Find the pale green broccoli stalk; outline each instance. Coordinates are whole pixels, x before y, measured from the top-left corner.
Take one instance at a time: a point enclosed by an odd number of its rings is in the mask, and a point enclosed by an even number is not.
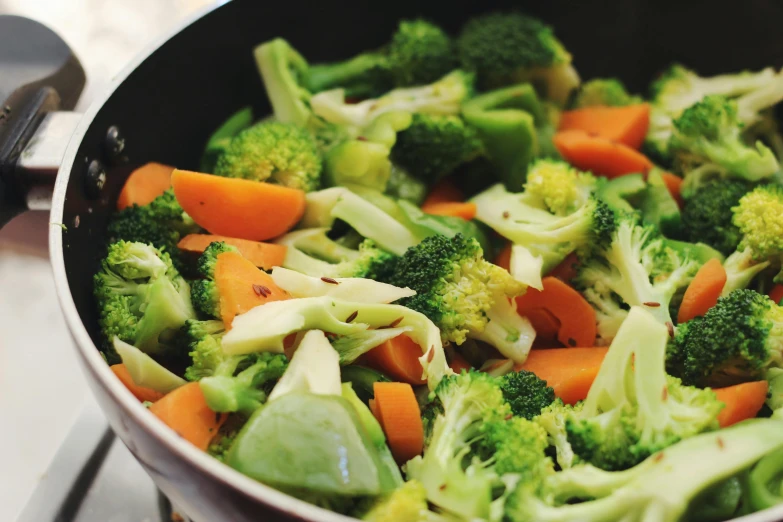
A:
[[[666,346],[670,335],[668,329],[649,312],[637,306],[633,306],[613,341],[580,411],[569,416],[566,421],[568,440],[575,454],[585,461],[606,470],[621,470],[634,466],[652,454],[681,440],[718,427],[717,416],[723,405],[712,391],[682,385],[680,380],[665,373]]]
[[[214,278],[215,266],[219,255],[225,252],[238,252],[237,248],[224,242],[212,242],[204,251],[199,258],[197,264],[198,273],[203,278],[192,282],[192,292],[191,296],[194,307],[200,312],[208,316],[215,318],[221,318],[219,293]]]
[[[457,41],[458,52],[464,68],[476,72],[481,88],[494,88],[527,81],[540,85],[540,91],[549,99],[563,105],[567,102],[569,95],[581,82],[571,63],[571,56],[554,34],[551,28],[536,18],[519,13],[496,12],[473,18],[465,24]]]
[[[727,280],[721,293],[721,297],[726,297],[735,290],[747,288],[755,278],[755,277],[771,265],[769,261],[759,261],[755,260],[751,250],[747,249],[736,251],[731,254],[724,260],[723,265],[727,275]]]
[[[152,246],[133,242],[119,241],[109,245],[107,254],[101,263],[101,269],[94,277],[94,293],[97,303],[101,330],[107,340],[112,340],[115,336],[148,354],[160,354],[168,351],[174,342],[175,333],[187,320],[195,317],[190,298],[190,287],[172,264],[168,255]]]
[[[326,64],[318,64],[311,66],[307,75],[307,85],[313,93],[334,88],[344,88],[348,96],[363,98],[377,96],[395,87],[402,87],[426,84],[434,81],[454,68],[456,62],[451,38],[439,27],[425,20],[418,19],[401,21],[388,44],[379,50],[366,52],[344,61]]]
[[[495,347],[506,357],[516,362],[524,362],[536,334],[528,320],[516,313],[512,298],[524,292],[524,286],[512,278],[508,272],[484,259],[482,250],[478,242],[458,234],[452,238],[438,235],[427,238],[418,245],[407,250],[397,262],[387,281],[395,286],[412,288],[417,294],[399,301],[405,306],[422,313],[434,322],[440,329],[442,341],[462,344],[469,337],[487,342]]]
[[[641,97],[629,94],[621,81],[616,78],[596,78],[582,84],[573,103],[574,108],[581,108],[597,106],[620,107],[642,103],[643,99]]]
[[[759,419],[715,432],[702,434],[682,441],[651,457],[638,466],[624,472],[607,472],[588,466],[578,466],[549,477],[542,488],[530,483],[520,483],[506,503],[506,517],[512,522],[561,522],[569,520],[579,520],[585,522],[613,522],[619,520],[638,522],[654,520],[658,522],[677,522],[683,516],[692,500],[709,487],[738,474],[783,445],[783,423],[775,420]]]
[[[296,392],[302,392],[325,395],[342,395],[339,364],[339,358],[336,351],[332,348],[324,333],[318,330],[311,330],[306,333],[301,340],[287,368],[269,395],[269,401],[274,400],[286,394]]]
[[[330,123],[357,129],[365,128],[378,116],[387,112],[402,111],[413,113],[421,113],[447,115],[459,114],[461,103],[470,96],[473,90],[473,75],[461,71],[455,70],[435,82],[421,86],[395,89],[379,97],[352,104],[346,103],[344,90],[340,89],[322,92],[313,96],[309,101],[314,113]]]
[[[314,138],[307,130],[294,124],[271,121],[263,121],[240,132],[232,138],[222,154],[218,158],[213,172],[217,175],[269,182],[309,192],[319,188],[322,165],[321,158]]]
[[[542,276],[544,272],[543,266],[544,262],[542,255],[535,255],[526,247],[516,244],[512,244],[509,268],[509,272],[514,279],[526,286],[534,288],[540,291],[543,290],[543,285]]]
[[[779,164],[772,151],[759,141],[752,147],[748,146],[742,141],[741,134],[742,123],[737,117],[736,104],[721,96],[708,96],[685,110],[673,123],[675,130],[671,138],[669,147],[680,170],[685,172],[705,163],[714,163],[749,181],[758,181],[771,176],[779,170]]]
[[[289,123],[302,127],[306,127],[313,116],[309,106],[311,94],[303,85],[309,69],[309,64],[287,41],[278,38],[259,45],[254,50],[254,57],[272,106],[275,118],[282,123]]]
[[[594,254],[581,263],[575,282],[585,297],[596,310],[599,336],[604,342],[610,342],[627,313],[626,306],[643,306],[663,325],[673,325],[669,305],[676,293],[689,284],[700,265],[669,246],[655,229],[637,224],[633,217],[623,216],[619,221],[610,241],[604,248],[595,250]]]
[[[355,362],[359,357],[389,340],[412,331],[412,327],[398,327],[388,328],[374,329],[361,331],[348,335],[338,337],[332,341],[332,347],[336,350],[339,355],[341,365],[346,365]]]
[[[423,355],[420,359],[424,375],[433,389],[444,376],[453,373],[447,364],[438,328],[424,315],[400,305],[356,303],[327,297],[313,297],[274,302],[253,309],[235,318],[231,330],[222,337],[222,349],[229,354],[239,354],[261,352],[283,353],[283,339],[290,334],[302,331],[317,329],[329,332],[335,335],[351,335],[372,328],[395,326],[413,328],[407,335],[422,348]]]
[[[402,288],[366,278],[325,278],[305,275],[296,271],[281,267],[274,267],[272,271],[272,278],[276,285],[287,292],[293,297],[315,297],[328,296],[349,301],[372,303],[389,303],[415,295],[415,291],[408,288]]]
[[[493,488],[504,486],[499,477],[509,473],[517,474],[531,481],[539,481],[553,472],[552,461],[544,454],[547,444],[546,432],[535,423],[512,415],[496,379],[484,373],[472,371],[449,377],[441,381],[434,393],[443,409],[435,418],[431,437],[422,456],[417,456],[406,464],[407,477],[423,483],[428,501],[443,509],[468,519],[489,519]]]
[[[116,335],[112,342],[114,348],[120,357],[131,378],[136,385],[154,390],[165,395],[188,382],[172,372],[148,355],[137,348],[120,340]]]

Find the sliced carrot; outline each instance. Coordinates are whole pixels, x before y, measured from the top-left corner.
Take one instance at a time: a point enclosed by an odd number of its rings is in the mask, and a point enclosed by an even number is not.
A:
[[[560,327],[560,321],[555,317],[546,308],[534,308],[526,311],[525,316],[531,323],[536,333],[536,341],[546,341],[550,342],[556,340]]]
[[[529,310],[540,308],[547,309],[560,323],[557,338],[564,346],[591,346],[595,343],[596,332],[596,320],[595,311],[582,295],[560,279],[548,275],[542,281],[544,290],[540,291],[530,287],[525,294],[516,298],[518,314],[525,316]]]
[[[211,441],[227,418],[227,414],[217,414],[209,408],[207,404],[198,382],[193,382],[182,386],[167,394],[151,406],[149,410],[183,438],[203,450],[207,449]]]
[[[608,349],[604,347],[579,347],[571,348],[536,349],[531,350],[526,361],[513,367],[516,372],[522,369],[532,372],[545,381],[555,390],[555,395],[568,404],[573,404],[586,398],[590,388],[597,375]]]
[[[211,233],[249,240],[258,241],[274,238],[293,228],[303,215],[305,208],[305,193],[300,190],[262,182],[179,170],[172,172],[172,184],[176,198],[186,213],[199,225]]]
[[[700,268],[686,290],[679,308],[677,319],[678,323],[683,323],[698,316],[702,316],[716,304],[727,281],[727,273],[719,259],[712,258]]]
[[[472,220],[475,217],[477,209],[475,203],[465,202],[443,202],[441,203],[436,203],[426,204],[421,207],[422,211],[428,214],[443,216],[447,216],[458,217],[468,221]]]
[[[188,252],[201,254],[211,242],[224,242],[237,248],[243,256],[252,262],[258,267],[267,270],[273,267],[282,265],[286,254],[287,246],[271,243],[267,243],[252,241],[224,236],[203,234],[190,234],[181,239],[177,246],[180,249]]]
[[[571,253],[547,275],[554,277],[567,283],[575,278],[577,274],[577,268],[579,261],[577,256],[575,253]]]
[[[553,143],[565,160],[581,170],[590,171],[595,174],[612,178],[631,173],[647,173],[654,165],[646,156],[636,150],[621,143],[614,142],[605,138],[591,135],[581,130],[568,130],[557,132],[553,138]]]
[[[757,381],[744,383],[728,387],[713,390],[717,396],[718,399],[726,405],[721,411],[718,416],[719,425],[723,428],[748,419],[754,418],[762,408],[767,398],[768,386],[768,381]]]
[[[275,284],[271,276],[258,268],[254,264],[237,252],[225,252],[218,255],[215,270],[214,277],[220,298],[221,317],[227,327],[230,327],[235,316],[246,312],[251,309],[269,302],[290,299],[290,295]]]
[[[560,119],[558,131],[579,130],[616,142],[621,143],[635,149],[639,149],[643,143],[649,126],[650,108],[647,103],[618,107],[595,106],[562,112]]]
[[[132,172],[126,181],[120,194],[117,203],[117,209],[120,210],[133,205],[147,205],[171,187],[171,177],[174,167],[153,162],[150,162],[140,167]]]
[[[458,353],[454,353],[449,363],[449,367],[457,374],[461,373],[463,370],[468,371],[472,369],[472,367],[463,356]]]
[[[783,298],[783,285],[777,283],[770,291],[768,295],[774,302],[779,304]]]
[[[360,360],[361,364],[381,372],[397,380],[407,383],[417,385],[427,383],[422,377],[423,370],[419,359],[423,353],[421,347],[405,335],[400,335],[381,344],[363,355]]]
[[[381,419],[381,424],[386,435],[389,447],[397,463],[403,463],[420,454],[423,450],[424,436],[419,406],[410,384],[394,382],[375,382],[373,386],[375,407]]]
[[[439,203],[456,202],[461,202],[465,199],[463,194],[447,177],[439,181],[433,186],[422,205],[422,207]]]
[[[494,264],[509,271],[512,249],[512,243],[507,243],[505,247],[498,253],[495,259]]]
[[[158,400],[164,396],[164,394],[153,389],[137,385],[133,380],[127,368],[124,364],[116,364],[109,367],[112,371],[131,393],[138,399],[143,402],[145,401],[154,402]]]
[[[677,203],[680,208],[684,207],[684,202],[681,193],[683,178],[680,177],[668,172],[661,172],[661,177],[668,190]]]

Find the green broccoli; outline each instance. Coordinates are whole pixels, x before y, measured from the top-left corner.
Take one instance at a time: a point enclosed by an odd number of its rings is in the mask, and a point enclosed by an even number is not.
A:
[[[214,278],[215,265],[220,254],[226,252],[238,252],[237,248],[224,242],[213,242],[207,247],[199,258],[197,266],[199,275],[204,279],[195,280],[192,284],[192,301],[195,308],[200,312],[210,317],[221,318],[219,296]]]
[[[485,260],[480,246],[477,241],[458,234],[452,238],[440,235],[429,237],[416,246],[410,248],[396,263],[393,272],[386,282],[399,287],[407,287],[417,292],[414,296],[399,300],[400,304],[424,314],[438,326],[443,340],[462,344],[469,337],[484,341],[494,346],[507,357],[517,362],[524,362],[535,335],[529,322],[517,314],[509,299],[524,292],[524,286],[513,279],[508,272]]]
[[[400,166],[392,163],[389,179],[384,194],[396,200],[404,200],[418,206],[422,204],[428,195],[429,188],[427,184],[415,177],[406,170]]]
[[[208,140],[201,158],[199,172],[209,173],[213,173],[218,156],[223,154],[230,144],[233,137],[243,130],[251,126],[253,121],[253,108],[249,106],[239,110],[224,121],[214,132]]]
[[[722,96],[715,95],[706,97],[684,110],[680,116],[673,121],[674,129],[669,145],[670,152],[674,155],[675,164],[681,171],[686,172],[706,163],[714,163],[749,181],[758,181],[771,176],[779,170],[779,164],[772,151],[760,142],[755,143],[755,148],[744,144],[740,135],[742,124],[737,116],[737,108],[735,103]]]
[[[197,381],[204,377],[213,375],[218,367],[227,359],[221,348],[220,340],[226,331],[224,323],[218,320],[188,320],[182,328],[181,334],[183,343],[188,347],[191,364],[186,368],[184,376],[188,381]]]
[[[463,164],[471,161],[483,153],[483,145],[475,129],[463,121],[459,116],[424,114],[414,114],[411,126],[399,134],[391,156],[392,161],[417,178],[431,185]]]
[[[135,242],[119,241],[109,245],[107,254],[101,263],[101,269],[94,277],[94,295],[97,301],[101,331],[110,343],[115,336],[148,354],[160,354],[171,350],[176,344],[176,332],[187,320],[196,317],[191,305],[189,286],[172,264],[168,254],[151,246]]]
[[[548,442],[550,447],[554,449],[557,464],[562,469],[568,469],[580,462],[581,459],[575,455],[571,445],[568,441],[567,426],[568,419],[575,415],[578,415],[584,405],[584,401],[578,402],[575,406],[564,404],[560,398],[556,398],[550,405],[543,408],[540,414],[533,418],[533,421],[543,428],[547,433]]]
[[[230,142],[223,153],[218,157],[214,173],[223,176],[271,182],[308,192],[319,189],[322,164],[316,143],[311,134],[303,128],[296,125],[271,121],[263,121],[238,133]]]
[[[391,493],[376,500],[367,513],[363,514],[361,520],[368,522],[416,522],[427,520],[428,510],[426,491],[422,484],[414,480],[405,483]]]
[[[507,374],[500,378],[500,386],[504,399],[510,406],[512,413],[516,416],[531,420],[541,414],[543,410],[552,404],[555,400],[554,390],[544,381],[531,372],[524,370],[519,370]]]
[[[335,63],[314,65],[310,67],[306,80],[307,85],[312,92],[318,92],[334,88],[343,88],[348,96],[364,98],[380,95],[394,87],[404,87],[429,83],[436,80],[454,68],[456,63],[451,39],[440,27],[421,19],[401,21],[388,45],[377,51],[366,52],[347,60]]]
[[[581,85],[574,102],[574,108],[582,108],[594,106],[601,106],[618,107],[642,103],[643,99],[638,96],[630,95],[621,81],[616,78],[596,78]]]
[[[738,249],[743,250],[748,249],[755,261],[770,261],[776,268],[780,267],[783,256],[783,186],[769,184],[760,186],[742,196],[733,211],[733,224],[738,227],[742,237]],[[783,277],[783,273],[779,273],[775,279],[779,283]]]
[[[692,194],[690,198],[686,199],[682,214],[682,222],[684,235],[689,241],[705,243],[715,248],[725,255],[732,253],[738,246],[742,237],[740,231],[733,223],[733,215],[732,208],[736,206],[742,197],[753,188],[753,184],[744,180],[715,180],[707,183]]]
[[[282,376],[288,366],[287,358],[282,354],[264,352],[239,356],[227,357],[215,370],[212,375],[203,377],[199,381],[199,385],[209,408],[216,412],[238,412],[249,416],[265,402],[272,389]]]
[[[551,28],[536,18],[519,13],[494,12],[471,19],[465,24],[457,41],[458,52],[464,69],[476,72],[481,86],[487,89],[527,81],[542,84],[542,91],[548,99],[564,105],[573,89],[579,85],[579,77],[571,64],[571,56],[555,36]]]
[[[680,380],[665,373],[666,348],[670,333],[654,316],[640,307],[633,306],[610,347],[580,411],[567,418],[566,427],[568,440],[575,454],[585,461],[605,470],[620,470],[632,467],[654,453],[683,439],[719,427],[716,418],[723,405],[712,391],[682,385]]]
[[[725,386],[763,377],[764,371],[771,366],[779,366],[783,359],[783,309],[766,296],[751,290],[739,289],[722,298],[701,317],[696,318],[680,326],[669,349],[667,364],[670,372],[682,378],[683,382],[700,386]]]
[[[495,378],[481,372],[472,371],[444,378],[434,392],[444,411],[435,418],[430,441],[422,456],[418,456],[406,463],[407,477],[423,484],[430,502],[443,509],[469,519],[489,519],[493,489],[503,485],[499,476],[509,473],[518,474],[531,481],[539,481],[554,471],[552,462],[544,453],[547,443],[546,432],[536,424],[523,418],[513,417]]]
[[[663,325],[672,326],[669,304],[677,292],[689,283],[699,268],[699,264],[670,247],[653,227],[638,225],[634,216],[620,216],[610,242],[584,259],[579,268],[575,283],[596,310],[599,337],[605,342],[611,341],[627,314],[627,306],[644,306]]]
[[[555,160],[541,159],[531,165],[524,188],[527,195],[543,203],[543,207],[556,216],[567,216],[577,211],[589,200],[590,196],[599,186],[598,180],[589,173],[580,172],[564,162]]]
[[[692,500],[708,488],[749,468],[760,459],[783,445],[783,422],[767,419],[759,419],[715,432],[702,434],[682,441],[654,455],[630,470],[618,472],[603,471],[588,465],[581,465],[549,477],[545,484],[521,481],[505,503],[505,517],[511,522],[560,522],[570,520],[589,522],[637,521],[676,522],[682,519]]]
[[[177,269],[182,270],[184,266],[177,244],[182,237],[188,234],[197,233],[200,229],[184,211],[177,201],[171,188],[162,195],[154,199],[151,203],[141,206],[135,205],[126,208],[113,215],[109,222],[107,234],[110,242],[114,242],[119,240],[149,244],[169,254],[172,262]]]

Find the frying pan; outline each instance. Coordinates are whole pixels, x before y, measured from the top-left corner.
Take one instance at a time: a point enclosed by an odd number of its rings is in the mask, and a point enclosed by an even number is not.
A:
[[[528,6],[518,2],[486,0],[463,6],[405,0],[390,2],[260,2],[236,0],[202,13],[143,54],[115,79],[106,93],[82,116],[70,112],[85,81],[78,61],[55,34],[35,22],[15,17],[0,17],[0,103],[0,161],[0,226],[25,209],[51,207],[51,226],[50,254],[62,310],[78,347],[79,360],[90,386],[115,432],[148,472],[160,489],[192,518],[199,521],[313,520],[326,521],[349,520],[295,499],[237,473],[188,444],[148,413],[112,374],[96,348],[101,341],[92,294],[92,280],[104,247],[106,225],[125,179],[134,168],[151,160],[195,170],[206,138],[230,114],[249,104],[259,116],[270,111],[252,56],[255,44],[281,35],[313,62],[337,59],[384,44],[401,17],[426,16],[454,33],[469,16],[492,9],[522,8],[554,25],[583,77],[620,76],[632,90],[643,91],[654,74],[672,61],[680,61],[705,74],[783,65],[783,40],[777,30],[783,15],[783,2],[755,0],[740,2],[714,1],[535,2]],[[744,518],[748,521],[783,520],[783,506]]]

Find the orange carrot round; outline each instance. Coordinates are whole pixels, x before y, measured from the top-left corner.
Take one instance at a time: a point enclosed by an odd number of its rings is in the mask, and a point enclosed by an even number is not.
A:
[[[140,206],[147,205],[171,187],[171,177],[174,167],[152,162],[150,162],[137,169],[132,172],[126,181],[120,194],[117,203],[117,209],[120,210],[135,204]]]
[[[395,379],[407,383],[417,385],[427,383],[422,377],[423,370],[419,359],[423,353],[421,347],[405,335],[400,335],[381,344],[363,355],[360,360],[361,364],[370,367]]]
[[[449,363],[449,367],[457,374],[461,373],[463,370],[468,371],[472,369],[472,367],[463,356],[455,352],[451,358]]]
[[[428,214],[443,216],[447,216],[458,217],[468,221],[472,220],[475,216],[477,211],[476,204],[468,202],[443,202],[441,203],[436,203],[426,204],[421,207],[422,211]]]
[[[131,393],[138,399],[143,402],[145,401],[154,402],[158,400],[164,396],[164,394],[153,389],[137,385],[133,380],[125,364],[116,364],[109,367],[112,371]]]
[[[703,315],[716,304],[727,281],[727,274],[721,262],[717,259],[713,258],[703,265],[698,271],[685,292],[678,312],[677,323],[682,323]]]
[[[744,383],[728,387],[713,390],[719,400],[726,405],[721,411],[718,416],[718,422],[722,428],[727,427],[739,422],[755,417],[761,409],[767,399],[768,385],[767,381],[757,381]]]
[[[684,205],[684,202],[681,193],[683,178],[667,172],[661,172],[661,177],[668,190],[681,209]]]
[[[290,299],[290,295],[275,284],[271,276],[258,268],[254,264],[237,252],[225,252],[218,255],[215,267],[214,277],[218,292],[220,301],[221,318],[227,327],[230,327],[235,316],[246,312],[251,309],[269,302]]]
[[[256,241],[270,239],[283,234],[295,226],[304,214],[305,206],[305,193],[300,190],[267,183],[235,178],[229,178],[187,171],[175,170],[172,174],[172,184],[176,198],[184,210],[198,225],[215,234]]]
[[[542,281],[544,290],[540,291],[530,287],[525,294],[516,298],[518,314],[525,316],[529,310],[539,308],[547,309],[559,322],[560,326],[557,337],[564,346],[590,346],[594,344],[597,331],[595,311],[589,303],[577,291],[561,280],[551,276],[547,276]]]
[[[561,326],[560,321],[545,308],[533,308],[525,311],[525,316],[531,323],[536,333],[536,341],[547,341],[551,342],[556,340]]]
[[[455,202],[461,202],[465,199],[463,194],[447,177],[437,182],[430,191],[422,206],[426,206],[440,203]]]
[[[780,303],[783,298],[783,285],[779,284],[775,284],[770,291],[768,295],[775,303]]]
[[[268,270],[276,266],[281,266],[285,258],[287,247],[282,245],[252,241],[224,236],[204,234],[191,234],[182,238],[178,244],[178,248],[187,252],[200,254],[205,250],[207,246],[213,242],[224,242],[237,248],[242,255],[258,267],[263,269]]]
[[[608,140],[623,144],[634,149],[639,149],[643,143],[649,126],[650,108],[647,103],[618,107],[596,106],[562,112],[560,119],[558,131],[575,130],[585,131],[589,134],[599,136]]]
[[[573,404],[586,398],[590,388],[597,375],[608,349],[604,347],[537,349],[531,350],[526,361],[513,367],[516,372],[522,369],[532,372],[554,389],[555,395],[568,404]]]
[[[227,414],[217,414],[209,408],[197,381],[182,386],[167,394],[151,406],[149,410],[183,438],[203,450],[207,449],[211,441],[227,418]]]
[[[389,447],[397,463],[403,463],[420,454],[423,450],[424,436],[420,410],[411,386],[407,383],[387,382],[375,382],[373,386],[375,407],[381,419],[381,424],[386,435]]]
[[[494,262],[496,265],[507,270],[510,270],[510,264],[512,249],[512,243],[507,243],[505,247],[498,253]]]
[[[579,169],[593,172],[595,174],[612,178],[631,173],[647,173],[654,165],[645,155],[626,145],[597,136],[593,136],[581,130],[564,130],[556,133],[553,138],[553,143],[565,160]]]

